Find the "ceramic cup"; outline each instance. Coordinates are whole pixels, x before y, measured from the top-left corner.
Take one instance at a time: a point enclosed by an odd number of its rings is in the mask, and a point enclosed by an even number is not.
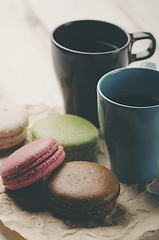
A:
[[[145,32],[133,33],[129,34],[121,28],[111,23],[93,20],[80,20],[78,21],[68,22],[56,28],[51,35],[53,62],[62,90],[64,100],[65,112],[70,114],[74,114],[86,118],[98,127],[97,105],[96,94],[96,85],[101,76],[114,69],[125,67],[132,62],[145,59],[151,57],[155,51],[156,43],[155,38],[149,33]],[[137,40],[149,39],[150,43],[147,49],[141,53],[132,54],[132,46]]]
[[[146,68],[124,68],[112,71],[103,76],[99,81],[97,87],[98,111],[99,120],[102,133],[105,139],[109,154],[111,169],[116,175],[121,182],[132,184],[151,181],[159,175],[159,71],[151,69],[155,64],[146,63]]]

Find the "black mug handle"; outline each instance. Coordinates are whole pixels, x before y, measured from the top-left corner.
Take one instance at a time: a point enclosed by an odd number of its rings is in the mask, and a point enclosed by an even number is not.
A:
[[[150,57],[154,54],[156,47],[156,41],[154,37],[151,33],[147,32],[139,32],[135,33],[130,33],[131,42],[130,40],[131,45],[130,48],[129,63],[136,61],[138,61],[146,59]],[[132,47],[134,43],[135,42],[139,40],[144,40],[142,39],[147,39],[151,40],[151,41],[148,48],[144,51],[134,54],[132,54]]]

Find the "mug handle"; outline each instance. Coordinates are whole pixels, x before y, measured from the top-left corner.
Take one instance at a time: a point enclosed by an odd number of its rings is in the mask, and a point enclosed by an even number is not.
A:
[[[140,67],[142,68],[155,69],[156,69],[156,64],[152,62],[145,62],[141,63]]]
[[[154,37],[151,33],[147,32],[139,32],[135,33],[130,33],[131,42],[131,46],[129,58],[129,63],[136,61],[138,61],[146,59],[150,57],[154,54],[156,47],[156,41]],[[151,41],[148,48],[144,51],[134,54],[131,53],[132,47],[135,42],[139,40],[144,40],[142,39],[147,39],[151,40]]]

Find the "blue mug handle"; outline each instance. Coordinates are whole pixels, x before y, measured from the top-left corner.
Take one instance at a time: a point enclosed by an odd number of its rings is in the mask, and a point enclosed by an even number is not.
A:
[[[151,62],[143,62],[140,67],[143,68],[156,69],[156,64]]]

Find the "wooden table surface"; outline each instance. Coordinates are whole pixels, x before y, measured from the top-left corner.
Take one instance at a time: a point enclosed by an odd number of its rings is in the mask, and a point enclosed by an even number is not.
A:
[[[151,32],[155,37],[157,41],[157,48],[155,53],[148,61],[155,62],[159,66],[159,51],[158,47],[159,37],[159,32],[158,28],[159,20],[159,0],[153,0],[86,0],[13,0],[1,0],[0,3],[0,99],[7,99],[22,104],[33,104],[44,103],[50,106],[63,106],[63,101],[59,85],[58,85],[52,62],[50,34],[53,29],[59,25],[65,22],[78,19],[97,19],[111,22],[120,26],[130,33],[140,31],[144,31]],[[144,44],[141,40],[138,44],[134,45],[134,52],[139,49],[142,50]],[[130,64],[130,66],[140,66],[140,62]]]
[[[22,104],[35,104],[44,103],[50,106],[63,106],[63,101],[61,92],[55,74],[52,61],[50,36],[53,29],[64,22],[80,19],[94,19],[112,22],[120,26],[130,33],[141,31],[151,32],[155,36],[157,43],[156,53],[147,61],[155,62],[159,70],[159,0],[70,0],[1,0],[0,3],[0,99],[10,100]],[[134,52],[144,49],[146,44],[141,41],[134,46]],[[142,62],[136,62],[129,65],[139,67]]]

